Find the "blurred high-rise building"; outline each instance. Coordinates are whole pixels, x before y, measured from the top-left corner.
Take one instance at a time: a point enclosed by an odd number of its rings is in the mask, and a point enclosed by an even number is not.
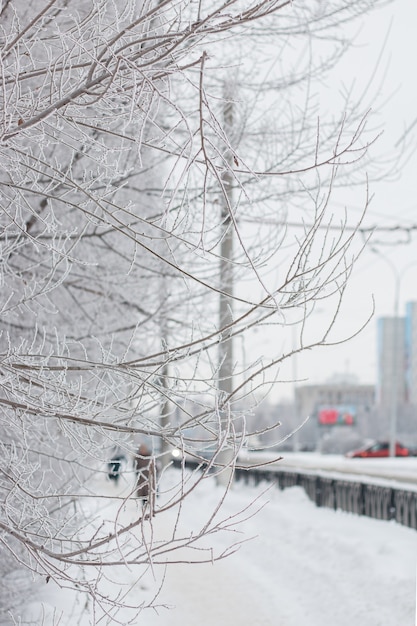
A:
[[[377,347],[378,353],[378,358],[377,365],[378,369],[377,382],[377,404],[385,409],[389,410],[395,400],[396,406],[403,406],[407,400],[407,394],[406,373],[407,367],[406,324],[406,317],[383,317],[378,319]]]
[[[404,317],[383,317],[378,319],[377,349],[378,353],[377,398],[377,404],[384,409],[392,408],[394,400],[398,408],[408,405],[417,406],[417,302],[408,302],[406,306],[406,313]]]

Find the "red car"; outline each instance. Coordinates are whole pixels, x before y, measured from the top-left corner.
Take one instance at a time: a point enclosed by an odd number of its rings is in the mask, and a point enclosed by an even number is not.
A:
[[[377,442],[366,447],[346,453],[345,457],[352,458],[382,458],[389,457],[389,442],[385,441]],[[397,442],[396,444],[395,457],[401,457],[416,456],[417,453],[415,449],[408,448]]]

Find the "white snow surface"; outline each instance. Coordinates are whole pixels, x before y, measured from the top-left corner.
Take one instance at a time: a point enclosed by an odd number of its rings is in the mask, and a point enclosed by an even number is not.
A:
[[[220,554],[231,545],[243,542],[231,555],[217,562],[201,564],[178,563],[168,566],[163,587],[156,600],[157,609],[145,609],[138,615],[130,608],[121,609],[118,614],[103,615],[83,594],[59,588],[51,582],[34,583],[34,596],[16,622],[48,626],[86,626],[94,623],[151,626],[350,626],[415,626],[415,581],[417,546],[417,532],[393,522],[380,521],[315,506],[299,486],[281,491],[264,483],[256,487],[235,483],[216,519],[226,519],[231,529],[206,537],[204,547],[213,547],[213,555]],[[155,565],[153,573],[123,568],[107,573],[101,583],[111,589],[114,580],[125,582],[125,602],[134,605],[149,601],[158,589],[164,573],[163,565]],[[201,528],[221,500],[222,489],[209,479],[187,499],[177,532],[184,533]],[[95,502],[99,518],[108,520],[117,515],[125,521],[133,520],[138,513],[138,502],[128,501],[122,510],[113,500]],[[175,518],[175,510],[157,517],[153,521],[153,541],[170,536]],[[208,552],[183,549],[178,556],[186,560],[207,558]],[[237,527],[233,527],[234,517],[240,510],[245,510]],[[178,471],[172,470],[165,480],[178,480]]]

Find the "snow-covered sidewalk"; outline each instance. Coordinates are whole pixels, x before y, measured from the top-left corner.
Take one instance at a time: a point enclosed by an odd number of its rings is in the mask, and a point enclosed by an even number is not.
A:
[[[130,622],[132,611],[119,612],[118,621],[101,620],[100,624],[136,624],[143,626],[350,626],[415,626],[415,578],[417,547],[417,533],[392,522],[374,520],[328,509],[317,509],[298,486],[284,491],[274,488],[261,495],[267,486],[249,487],[237,483],[228,496],[222,516],[232,516],[260,495],[260,502],[268,502],[256,516],[250,516],[238,529],[210,537],[213,547],[220,551],[227,545],[253,537],[251,541],[245,542],[235,554],[214,564],[194,565],[176,564],[169,567],[163,588],[158,598],[159,610],[145,610],[136,621]],[[74,609],[75,595],[50,589],[37,599],[47,604],[50,617],[44,620],[45,625],[74,626],[92,624],[91,616],[82,611],[84,604],[79,598]],[[191,495],[186,506],[186,526],[198,528],[219,500],[220,491],[211,481],[205,483],[204,489]],[[149,575],[139,582],[134,571],[126,572],[127,601],[139,603],[152,595],[158,584]],[[169,518],[156,516],[154,532],[161,538],[168,532]],[[156,568],[156,579],[162,576],[162,568]]]
[[[259,536],[243,546],[237,554],[212,566],[195,567],[177,566],[168,573],[163,596],[175,609],[161,613],[160,619],[143,619],[146,625],[176,626],[194,624],[201,626],[353,626],[415,626],[415,578],[417,547],[417,532],[398,525],[325,509],[317,509],[306,497],[300,487],[283,491],[273,490],[268,495],[270,502],[257,516],[245,523],[245,533]],[[231,495],[229,506],[243,505],[256,493],[255,489],[238,486]]]

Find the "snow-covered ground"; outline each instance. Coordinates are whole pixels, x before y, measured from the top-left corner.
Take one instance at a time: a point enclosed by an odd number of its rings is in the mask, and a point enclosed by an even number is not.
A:
[[[281,491],[264,484],[254,488],[236,483],[228,496],[221,514],[224,519],[230,518],[231,529],[219,535],[214,534],[205,541],[206,546],[212,545],[214,553],[220,553],[229,545],[243,541],[237,552],[219,562],[200,565],[176,564],[168,567],[163,588],[157,599],[158,610],[144,610],[137,619],[130,609],[122,610],[116,617],[105,618],[96,613],[100,624],[136,624],[143,626],[350,626],[415,626],[415,579],[417,548],[417,532],[394,523],[374,520],[328,509],[320,509],[308,500],[301,488],[297,487]],[[22,616],[24,620],[32,619],[37,626],[85,626],[93,623],[93,607],[83,596],[42,583],[34,586],[36,594]],[[202,488],[190,495],[182,516],[181,531],[198,529],[220,501],[221,491],[211,480],[203,483]],[[137,605],[150,599],[155,592],[163,575],[163,566],[156,566],[154,575],[149,572],[143,577],[134,569],[113,572],[111,578],[125,582],[125,602]],[[155,516],[153,536],[162,540],[171,530],[175,512],[171,511],[169,515]],[[255,516],[250,508],[243,516],[248,519],[233,529],[233,517],[237,511],[244,509],[255,500],[255,508],[263,507]],[[122,512],[126,521],[137,514],[137,502],[128,502]],[[115,504],[108,503],[101,514],[107,519],[116,513]],[[179,473],[173,470],[166,480],[174,480]],[[183,552],[180,556],[187,560],[190,552]]]

